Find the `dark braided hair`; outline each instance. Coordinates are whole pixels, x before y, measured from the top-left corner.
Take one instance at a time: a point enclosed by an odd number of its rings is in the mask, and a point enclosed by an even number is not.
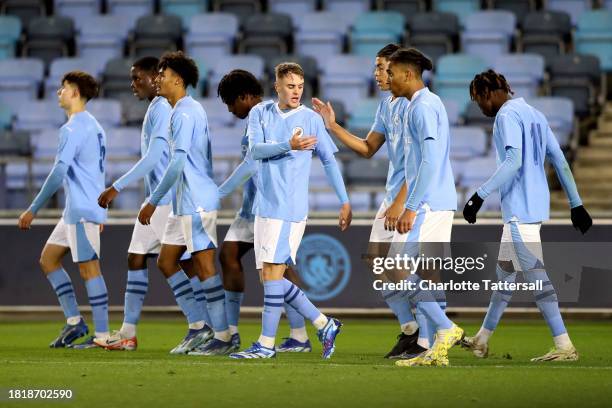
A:
[[[491,69],[476,75],[470,84],[470,96],[473,101],[477,95],[483,96],[488,92],[492,92],[498,90],[502,90],[513,95],[514,93],[511,89],[507,81],[503,75],[498,73]]]
[[[217,93],[221,98],[224,103],[230,105],[234,103],[238,98],[249,95],[256,97],[262,97],[264,92],[262,86],[254,75],[247,71],[239,69],[236,69],[223,76],[218,85]]]

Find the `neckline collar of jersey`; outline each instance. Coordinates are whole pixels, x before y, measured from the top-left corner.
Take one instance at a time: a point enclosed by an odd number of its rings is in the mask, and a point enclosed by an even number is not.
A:
[[[189,98],[191,98],[192,97],[188,94],[185,95],[185,96],[178,100],[174,106],[175,110],[178,107],[181,102]]]
[[[523,97],[519,97],[515,98],[511,98],[506,101],[500,108],[500,110],[510,103],[513,102],[515,102],[526,103]]]
[[[276,110],[283,119],[288,117],[302,110],[304,106],[303,104],[300,104],[300,106],[285,113],[280,108],[278,102],[275,102],[274,105],[276,109]]]
[[[419,96],[428,92],[429,92],[428,87],[425,86],[417,91],[412,95],[411,101],[413,101]]]

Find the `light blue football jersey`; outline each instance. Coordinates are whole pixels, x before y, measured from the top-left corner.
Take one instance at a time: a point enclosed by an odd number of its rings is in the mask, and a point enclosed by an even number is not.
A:
[[[60,129],[60,134],[58,150],[56,157],[56,162],[62,162],[68,166],[68,171],[63,181],[66,200],[63,216],[66,223],[73,224],[84,221],[102,224],[106,219],[106,210],[100,207],[97,201],[99,196],[105,188],[105,172],[106,138],[105,132],[95,118],[87,110],[72,115],[68,121]]]
[[[404,154],[404,146],[402,142],[403,120],[409,103],[408,99],[402,97],[394,99],[392,95],[381,100],[377,109],[375,120],[371,130],[378,133],[384,134],[388,152],[389,162],[389,166],[386,183],[386,192],[384,201],[387,206],[391,205],[396,197],[405,181]]]
[[[287,112],[282,112],[275,101],[265,101],[252,108],[249,114],[248,134],[249,138],[249,148],[252,152],[254,145],[259,143],[274,144],[287,144],[296,130],[301,129],[304,136],[317,136],[317,143],[314,150],[297,151],[291,150],[267,159],[257,160],[258,166],[257,189],[255,205],[255,214],[261,217],[279,219],[292,222],[297,222],[305,220],[308,214],[308,191],[310,170],[312,161],[313,153],[317,154],[322,162],[326,160],[336,160],[333,156],[337,149],[326,129],[320,115],[303,105]]]
[[[434,211],[457,210],[457,197],[452,169],[449,156],[450,152],[450,141],[449,124],[446,110],[440,98],[427,88],[423,88],[414,94],[406,110],[403,139],[405,152],[405,175],[408,185],[407,203],[415,188],[415,183],[422,160],[422,148],[426,139],[434,139],[433,162],[434,171],[431,175],[431,182],[426,190],[420,203],[414,203],[419,207],[426,203]]]
[[[144,118],[141,134],[141,156],[145,156],[149,148],[150,142],[156,138],[160,138],[169,143],[170,131],[170,120],[172,108],[166,99],[160,96],[156,96],[149,105]],[[168,148],[163,154],[161,159],[149,173],[144,177],[145,185],[145,201],[147,201],[151,194],[155,189],[161,180],[169,162],[170,153],[168,144]],[[169,204],[172,198],[172,191],[169,191],[162,199],[158,205],[164,205]]]
[[[204,211],[216,211],[219,207],[219,200],[217,187],[213,180],[213,176],[211,142],[206,114],[201,104],[194,100],[191,96],[187,95],[178,101],[172,110],[171,119],[171,127],[170,146],[172,152],[179,150],[187,154],[184,168],[174,189],[173,196],[173,212],[178,215],[186,215]]]
[[[547,152],[551,144],[558,143],[554,137],[547,121],[543,114],[525,102],[523,98],[516,98],[508,101],[504,104],[496,115],[493,129],[493,140],[497,155],[498,164],[504,161],[506,147],[521,149],[522,153],[522,166],[515,178],[501,186],[500,190],[502,213],[504,222],[515,220],[524,223],[530,223],[541,222],[549,218],[550,196],[544,164]]]

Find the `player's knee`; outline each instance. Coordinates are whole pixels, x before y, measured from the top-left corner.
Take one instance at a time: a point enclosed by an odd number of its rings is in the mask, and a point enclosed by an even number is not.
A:
[[[58,269],[61,265],[58,261],[49,259],[50,258],[42,254],[39,260],[39,265],[44,274],[48,274]]]
[[[146,261],[146,256],[141,254],[128,253],[128,259],[127,257],[129,271],[130,270],[137,270],[146,269],[147,266]]]
[[[168,260],[161,257],[158,257],[157,262],[157,266],[160,270],[165,276],[170,276],[176,272],[179,268],[178,265]]]

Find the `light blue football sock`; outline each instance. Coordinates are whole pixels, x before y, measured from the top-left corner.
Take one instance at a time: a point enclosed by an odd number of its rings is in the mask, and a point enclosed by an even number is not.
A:
[[[382,290],[381,294],[383,298],[389,307],[393,312],[397,318],[401,326],[412,321],[415,321],[415,318],[412,313],[410,303],[408,300],[406,291],[402,291]]]
[[[225,290],[225,305],[226,315],[227,321],[229,326],[238,327],[240,311],[241,306],[244,296],[244,292],[239,292]]]
[[[431,291],[422,289],[419,287],[420,277],[415,274],[411,274],[406,280],[414,286],[414,290],[408,290],[408,297],[411,303],[416,304],[417,309],[425,315],[434,326],[434,330],[442,330],[452,328],[452,322],[447,317],[436,301]]]
[[[534,270],[524,273],[525,280],[531,283],[542,282],[542,289],[534,291],[534,293],[536,304],[544,318],[554,338],[555,337],[567,332],[559,308],[558,299],[554,288],[545,270],[542,269],[538,270]]]
[[[60,268],[46,275],[47,278],[55,291],[66,319],[80,316],[80,314],[73,287],[71,280],[69,276],[64,269],[60,267]]]
[[[211,328],[211,321],[208,312],[206,300],[203,289],[202,284],[198,276],[197,275],[190,278],[190,284],[192,288],[195,301],[202,314],[204,322]]]
[[[271,338],[275,338],[277,331],[282,311],[284,293],[283,288],[283,280],[271,280],[269,281],[264,281],[264,308],[262,314],[262,335]]]
[[[492,293],[488,309],[483,323],[483,327],[491,332],[495,330],[500,321],[504,311],[511,299],[513,291],[509,290],[497,290]],[[496,269],[497,278],[499,283],[505,282],[510,283],[514,283],[517,275],[510,263],[507,267],[508,271],[503,270],[498,262]]]
[[[228,326],[225,308],[225,294],[222,283],[221,276],[217,274],[202,281],[202,286],[205,295],[208,312],[213,329],[216,333],[228,330]]]
[[[293,307],[305,318],[313,322],[321,315],[321,312],[316,308],[299,288],[284,277],[282,281],[284,293],[284,301],[288,304]]]
[[[174,294],[176,301],[186,318],[189,324],[195,324],[193,323],[203,322],[203,317],[202,312],[198,306],[194,296],[190,281],[186,274],[181,270],[166,279]]]
[[[285,312],[291,329],[299,329],[305,327],[305,319],[294,307],[289,304],[285,302],[284,305]]]
[[[127,279],[126,290],[124,298],[124,323],[136,325],[139,321],[144,300],[148,290],[148,269],[141,269],[139,270],[128,270]]]
[[[108,297],[107,290],[103,276],[100,275],[92,279],[85,281],[85,284],[88,295],[90,305],[92,309],[92,315],[96,333],[109,333],[108,316]]]

